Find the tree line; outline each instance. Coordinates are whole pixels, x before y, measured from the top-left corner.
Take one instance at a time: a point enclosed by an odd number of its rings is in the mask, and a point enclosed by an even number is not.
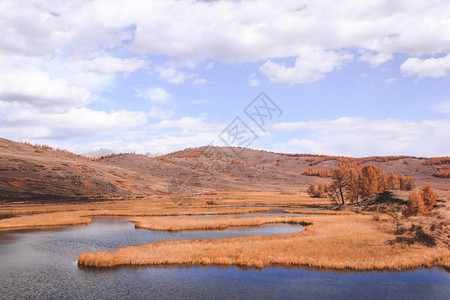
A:
[[[307,193],[312,197],[323,197],[327,196],[334,202],[338,204],[353,203],[384,191],[389,190],[399,190],[410,191],[414,189],[415,185],[412,178],[401,174],[397,175],[392,172],[389,176],[379,168],[373,165],[369,165],[363,166],[342,164],[337,168],[332,170],[332,178],[333,180],[331,184],[325,184],[321,183],[317,186],[313,184],[308,188]]]

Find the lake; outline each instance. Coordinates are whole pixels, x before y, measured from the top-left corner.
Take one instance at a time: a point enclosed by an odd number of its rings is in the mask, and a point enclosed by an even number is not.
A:
[[[124,218],[94,218],[91,225],[48,230],[28,230],[0,232],[0,294],[2,299],[76,298],[91,299],[106,298],[110,299],[139,298],[162,299],[180,298],[193,299],[203,298],[226,299],[266,299],[274,298],[295,299],[330,298],[345,299],[360,298],[375,299],[379,298],[412,299],[445,299],[450,293],[450,275],[437,269],[394,273],[345,273],[271,267],[260,270],[252,269],[192,266],[123,268],[111,269],[79,268],[77,264],[77,258],[82,252],[104,250],[112,251],[119,247],[171,240],[200,239],[213,239],[237,237],[294,233],[303,230],[304,226],[294,225],[270,225],[257,228],[235,228],[224,230],[168,232],[137,229]]]

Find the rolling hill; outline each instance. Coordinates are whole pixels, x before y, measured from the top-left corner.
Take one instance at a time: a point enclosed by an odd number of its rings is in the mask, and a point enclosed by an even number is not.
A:
[[[305,169],[333,169],[341,160],[354,160],[364,164],[373,164],[387,172],[402,173],[413,178],[418,186],[430,184],[436,188],[445,189],[450,188],[450,179],[438,178],[432,175],[443,166],[438,164],[425,164],[427,158],[405,157],[378,157],[358,159],[301,154],[293,154],[275,153],[259,150],[224,147],[208,147],[190,148],[157,157],[132,154],[114,154],[92,159],[65,151],[48,147],[15,142],[0,138],[0,201],[18,201],[25,200],[48,201],[59,201],[89,199],[103,199],[137,197],[153,194],[169,194],[173,185],[191,187],[204,192],[222,190],[300,191],[312,183],[329,182],[330,179],[303,175]]]

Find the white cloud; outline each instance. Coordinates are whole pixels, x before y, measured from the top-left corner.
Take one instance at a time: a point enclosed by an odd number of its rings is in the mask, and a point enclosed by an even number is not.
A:
[[[155,71],[159,73],[159,79],[165,80],[171,83],[175,84],[179,84],[190,78],[192,78],[196,76],[196,74],[191,74],[183,72],[177,69],[176,67],[169,63],[165,63],[165,64],[159,66],[155,68]]]
[[[432,77],[436,78],[441,77],[445,77],[450,70],[450,54],[446,55],[447,56],[437,58],[421,59],[416,57],[407,59],[401,66],[401,71],[405,76],[416,75],[420,77]]]
[[[444,0],[427,1],[423,0],[397,1],[393,3],[386,1],[361,1],[347,0],[332,2],[326,0],[282,1],[186,1],[151,1],[129,0],[125,8],[121,2],[108,0],[67,2],[40,1],[38,5],[31,5],[27,2],[10,0],[0,2],[0,33],[2,37],[0,48],[4,53],[55,54],[59,48],[83,50],[115,46],[126,40],[133,51],[197,60],[208,58],[223,61],[257,61],[263,59],[297,56],[298,50],[307,45],[314,45],[326,49],[343,49],[353,47],[387,55],[398,53],[415,55],[444,53],[449,50],[450,38],[449,2]],[[129,28],[133,25],[137,26],[134,34]],[[55,16],[50,13],[55,12],[60,16]]]
[[[273,130],[286,131],[299,131],[299,135],[305,138],[295,138],[284,144],[277,144],[274,150],[302,153],[318,153],[334,155],[364,156],[377,155],[399,155],[407,153],[420,156],[448,155],[448,150],[450,146],[450,131],[445,129],[450,127],[450,120],[445,119],[436,121],[405,122],[388,119],[382,120],[371,120],[363,118],[340,118],[335,120],[285,123],[278,123],[273,125]]]
[[[135,71],[145,66],[147,63],[146,61],[134,58],[130,59],[124,59],[113,57],[105,56],[103,57],[98,57],[88,61],[84,63],[83,69],[89,72],[93,72],[109,74],[112,73],[121,72],[130,73]]]
[[[152,128],[162,129],[165,128],[177,128],[186,131],[186,130],[207,131],[218,131],[224,128],[223,124],[216,124],[206,123],[204,117],[183,117],[176,120],[165,120],[160,122],[156,124],[151,125]]]
[[[137,95],[144,98],[148,99],[153,102],[165,102],[169,101],[173,98],[172,97],[164,88],[158,87],[149,87],[142,91],[137,89]]]
[[[326,73],[330,72],[351,60],[353,56],[349,54],[343,54],[331,51],[309,48],[305,48],[300,53],[295,62],[295,66],[289,67],[273,62],[269,60],[260,67],[260,71],[269,77],[270,81],[274,83],[298,83],[313,82],[318,80],[324,78]]]
[[[85,105],[92,100],[90,92],[85,89],[72,86],[64,79],[59,78],[55,79],[50,78],[50,75],[37,68],[17,65],[7,66],[3,65],[0,75],[0,101],[19,103],[36,107],[47,110],[65,110],[71,107],[80,107]]]
[[[248,78],[250,86],[253,87],[255,87],[259,85],[260,83],[260,81],[259,80],[255,78],[255,74],[251,74]]]
[[[359,59],[360,61],[364,61],[369,63],[371,67],[376,67],[388,61],[393,59],[394,55],[391,53],[376,53],[376,54],[369,52],[367,52],[362,55],[361,55]]]
[[[62,113],[44,112],[32,107],[26,108],[18,104],[0,102],[0,136],[8,137],[14,139],[63,139],[79,137],[87,137],[107,135],[146,124],[147,120],[146,114],[142,112],[130,111],[121,110],[123,111],[111,112],[97,111],[85,108],[73,108]]]
[[[251,78],[250,80],[249,78],[250,85],[251,87],[255,87],[259,85],[260,84],[259,80],[255,78]]]
[[[439,103],[434,107],[434,108],[437,112],[446,114],[450,114],[450,101],[444,101]]]

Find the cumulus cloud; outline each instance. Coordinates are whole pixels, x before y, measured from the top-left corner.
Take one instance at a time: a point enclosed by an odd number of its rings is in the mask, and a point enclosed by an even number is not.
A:
[[[264,74],[268,76],[271,82],[276,83],[296,83],[313,82],[318,80],[324,78],[326,73],[333,71],[352,59],[353,55],[350,54],[340,53],[333,51],[327,51],[319,49],[309,48],[305,48],[297,58],[293,67],[286,67],[285,65],[276,63],[269,60],[261,66],[259,70]]]
[[[64,79],[58,78],[54,79],[50,78],[50,75],[37,68],[24,66],[10,66],[0,70],[0,101],[19,103],[26,105],[37,107],[48,110],[64,110],[73,107],[78,107],[86,105],[91,99],[91,93],[85,89],[72,86]]]
[[[143,90],[138,90],[137,92],[137,96],[145,98],[153,102],[166,102],[171,100],[172,96],[163,88],[154,86],[155,87],[149,87]]]
[[[85,108],[73,108],[62,113],[44,112],[32,107],[26,108],[15,103],[0,103],[0,136],[9,137],[15,139],[65,139],[70,138],[100,136],[114,133],[120,130],[124,130],[147,124],[147,118],[145,113],[125,110],[114,112],[97,111]]]
[[[111,46],[128,40],[133,51],[193,59],[209,58],[224,61],[254,61],[277,57],[292,57],[298,55],[298,50],[305,45],[315,45],[328,49],[360,48],[385,55],[396,53],[415,55],[442,53],[449,50],[450,38],[446,33],[450,31],[450,22],[448,15],[450,8],[448,1],[429,1],[419,0],[387,2],[359,1],[348,0],[333,2],[324,0],[284,1],[213,1],[151,1],[129,0],[125,10],[121,1],[86,1],[66,2],[42,1],[36,6],[17,1],[2,1],[0,12],[2,41],[1,48],[6,51],[48,54],[63,46],[94,47],[98,45]],[[136,29],[130,32],[129,28],[134,25]]]
[[[434,121],[406,122],[388,119],[378,120],[373,120],[362,118],[350,118],[346,117],[328,121],[321,121],[278,123],[273,125],[273,129],[277,131],[299,131],[299,135],[305,138],[292,138],[288,143],[276,145],[275,150],[302,153],[318,153],[334,155],[366,156],[373,155],[398,155],[408,153],[419,156],[448,155],[448,150],[450,146],[450,132],[444,128],[450,128],[450,120],[446,119]]]
[[[169,82],[175,84],[179,84],[190,78],[196,77],[196,74],[192,74],[186,73],[177,69],[175,66],[169,63],[165,63],[165,64],[159,66],[155,68],[155,71],[159,73],[159,79],[161,79]]]
[[[450,69],[450,54],[443,57],[435,58],[421,59],[416,57],[407,59],[401,66],[401,71],[405,76],[416,75],[420,77],[432,77],[436,78],[441,77],[445,77],[448,73]]]

